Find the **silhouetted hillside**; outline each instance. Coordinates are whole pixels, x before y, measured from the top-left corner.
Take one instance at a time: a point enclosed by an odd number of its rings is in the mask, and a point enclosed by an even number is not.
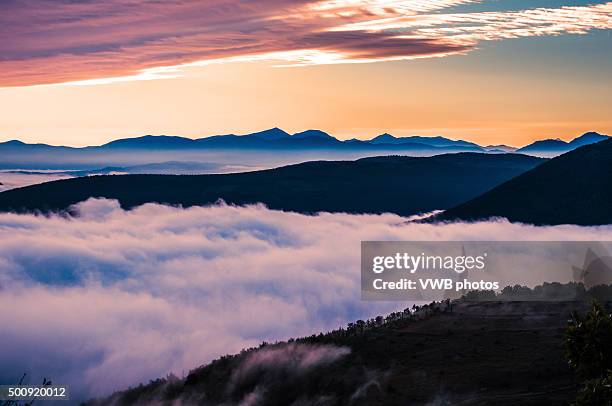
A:
[[[513,154],[494,155],[471,153],[461,153],[422,158],[392,156],[361,159],[356,161],[319,161],[254,172],[218,175],[194,175],[190,176],[154,175],[95,176],[51,182],[12,190],[0,194],[0,211],[60,210],[91,197],[101,197],[119,200],[122,206],[127,208],[150,202],[155,202],[186,206],[210,204],[222,199],[229,203],[242,204],[262,202],[271,208],[309,213],[321,211],[364,213],[390,212],[407,215],[451,207],[476,196],[507,180],[540,164],[543,159]]]
[[[563,355],[563,333],[571,310],[584,311],[587,307],[587,301],[516,302],[510,288],[497,296],[490,290],[494,301],[482,302],[465,298],[452,303],[444,302],[414,307],[364,321],[360,320],[341,329],[283,343],[267,344],[230,356],[226,356],[193,370],[183,379],[172,376],[114,394],[110,397],[88,402],[88,406],[107,405],[264,405],[270,406],[291,405],[491,405],[538,405],[567,404],[576,397],[580,384]],[[555,284],[543,287],[551,291],[580,286]]]
[[[473,220],[494,217],[504,217],[512,221],[536,224],[564,224],[597,225],[612,223],[612,139],[584,146],[553,159],[513,179],[474,199],[449,210],[436,217],[442,220],[452,220],[456,219]]]

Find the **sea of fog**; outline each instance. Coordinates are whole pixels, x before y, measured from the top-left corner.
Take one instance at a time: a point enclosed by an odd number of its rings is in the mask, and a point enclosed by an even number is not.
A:
[[[150,204],[128,211],[121,209],[116,201],[92,199],[77,205],[78,216],[0,214],[0,383],[16,382],[26,371],[34,384],[46,377],[58,384],[71,384],[73,396],[80,399],[107,393],[174,372],[178,377],[209,360],[261,343],[333,329],[352,321],[407,307],[403,302],[365,302],[360,300],[360,241],[365,240],[612,240],[612,226],[596,227],[561,226],[541,227],[509,223],[505,221],[447,224],[406,223],[406,219],[392,214],[376,215],[321,214],[313,216],[270,210],[260,205],[241,207],[219,205],[186,209]]]

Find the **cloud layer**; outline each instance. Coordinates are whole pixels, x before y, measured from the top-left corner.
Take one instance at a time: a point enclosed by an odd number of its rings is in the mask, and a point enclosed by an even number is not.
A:
[[[13,0],[0,3],[0,54],[0,87],[93,80],[119,77],[123,80],[150,79],[180,75],[178,65],[245,60],[274,60],[284,64],[314,64],[379,61],[435,57],[466,53],[477,47],[480,41],[570,33],[586,33],[591,29],[612,29],[612,2],[588,6],[548,8],[504,12],[442,13],[447,8],[477,1],[473,0],[292,0],[248,1],[213,0],[204,2],[193,0],[145,1],[129,0],[86,1]]]
[[[68,175],[51,173],[47,174],[39,172],[33,174],[29,173],[20,173],[20,171],[8,171],[0,170],[0,192],[20,187],[56,180],[69,178],[72,177]]]
[[[311,216],[269,210],[261,206],[233,207],[224,205],[184,209],[148,204],[127,212],[121,209],[116,201],[92,200],[78,205],[79,217],[0,214],[0,322],[2,329],[0,340],[0,382],[14,382],[27,370],[35,381],[45,375],[57,383],[70,383],[75,396],[102,394],[173,372],[178,375],[216,357],[267,341],[305,335],[338,327],[352,321],[405,307],[405,303],[367,302],[360,301],[360,240],[510,240],[521,238],[536,240],[611,240],[612,226],[587,228],[573,226],[537,227],[500,222],[438,225],[405,223],[406,219],[393,215],[365,215],[323,214]]]

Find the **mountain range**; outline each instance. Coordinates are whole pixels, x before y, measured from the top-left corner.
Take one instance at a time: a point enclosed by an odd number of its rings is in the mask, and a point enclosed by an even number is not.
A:
[[[585,145],[550,160],[496,187],[480,196],[448,210],[438,216],[437,220],[476,220],[494,217],[504,217],[511,221],[535,224],[568,224],[591,225],[612,224],[612,138],[597,143]]]
[[[516,150],[516,152],[534,155],[557,153],[558,154],[568,152],[582,146],[599,142],[607,139],[610,137],[594,132],[588,132],[568,142],[558,139],[550,139],[538,141]]]
[[[139,137],[119,139],[99,146],[92,146],[80,148],[58,147],[45,144],[27,144],[16,140],[0,143],[0,150],[21,150],[25,149],[40,150],[49,150],[54,149],[90,151],[95,150],[130,150],[134,149],[157,150],[189,150],[212,149],[267,149],[272,150],[281,149],[304,149],[387,150],[437,150],[441,152],[458,151],[486,151],[482,146],[466,141],[457,141],[442,137],[395,137],[389,134],[384,134],[369,140],[362,140],[354,139],[342,141],[320,130],[309,130],[293,134],[288,133],[278,128],[274,128],[264,131],[243,135],[230,134],[213,136],[196,139],[177,136],[156,135],[147,135]]]
[[[505,146],[490,146],[499,153],[471,152],[441,154],[425,157],[389,156],[358,159],[354,161],[313,161],[266,170],[212,175],[151,175],[167,170],[166,165],[174,168],[172,173],[192,173],[221,168],[212,163],[172,162],[100,169],[66,173],[83,177],[57,181],[15,189],[0,193],[0,211],[44,211],[67,210],[71,205],[91,197],[115,198],[126,208],[149,202],[155,202],[186,206],[209,204],[221,199],[234,204],[263,203],[274,209],[311,213],[322,211],[360,213],[391,212],[406,216],[437,210],[446,210],[429,221],[465,220],[469,221],[503,216],[511,221],[535,224],[572,224],[589,225],[612,224],[612,138],[595,133],[587,133],[567,143],[561,141],[537,142],[516,151],[571,150],[549,160],[516,153],[502,153]],[[255,143],[302,142],[312,145],[334,145],[355,142],[377,145],[401,145],[396,137],[384,134],[369,141],[340,141],[317,129],[290,135],[278,128],[245,136],[228,135],[195,140],[178,137],[143,137],[116,141],[97,148],[122,150],[127,155],[134,155],[132,148],[160,148],[204,142],[211,143],[240,139]],[[435,148],[473,148],[468,142],[432,137]],[[66,148],[8,142],[10,148]],[[92,174],[107,174],[117,172],[147,173],[142,175],[110,176],[85,176]]]
[[[438,153],[453,152],[494,152],[499,153],[516,152],[535,155],[563,153],[578,147],[600,141],[610,137],[590,131],[569,142],[558,140],[546,140],[538,141],[518,149],[506,145],[488,146],[481,146],[475,143],[462,140],[454,140],[440,136],[432,137],[415,136],[399,137],[386,133],[368,140],[353,139],[342,141],[321,130],[311,130],[290,134],[277,127],[263,131],[244,135],[226,134],[194,139],[185,137],[161,135],[159,136],[149,135],[133,138],[118,139],[102,145],[78,148],[40,144],[28,144],[15,140],[0,143],[0,152],[19,152],[30,151],[49,152],[55,150],[66,152],[84,151],[93,152],[124,150],[192,150],[225,149],[292,150],[317,149],[338,150],[394,151],[433,151]]]
[[[612,224],[612,138],[597,143],[585,145],[552,159],[538,158],[520,154],[457,153],[423,157],[390,156],[367,158],[351,161],[314,161],[272,169],[238,173],[207,175],[162,175],[88,176],[51,182],[0,192],[0,211],[62,211],[74,204],[92,197],[116,198],[125,209],[149,202],[186,206],[210,204],[222,199],[231,204],[263,203],[274,209],[311,213],[323,211],[358,213],[375,213],[390,212],[406,216],[438,210],[446,210],[427,221],[469,221],[500,217],[516,222],[535,224],[566,224],[593,225]]]
[[[150,202],[187,206],[212,204],[220,199],[233,204],[263,203],[273,209],[310,213],[321,212],[377,213],[391,212],[407,216],[452,207],[477,196],[499,184],[541,164],[545,159],[516,154],[457,153],[423,157],[390,156],[359,159],[355,161],[314,161],[267,170],[227,174],[203,175],[106,175],[81,177],[44,183],[15,189],[0,193],[0,211],[36,212],[62,211],[74,204],[92,197],[100,197],[118,200],[125,209]]]

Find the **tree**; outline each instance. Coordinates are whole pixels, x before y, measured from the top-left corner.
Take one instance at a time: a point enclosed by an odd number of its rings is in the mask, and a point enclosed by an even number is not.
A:
[[[583,389],[579,393],[573,406],[612,406],[612,370],[606,377],[598,379],[594,379],[587,381]]]
[[[574,312],[569,320],[565,335],[565,351],[569,364],[582,378],[586,379],[584,386],[578,395],[574,404],[578,406],[595,405],[605,405],[612,406],[612,315],[607,313],[603,307],[597,302],[593,301],[590,309],[583,317]]]
[[[612,370],[612,315],[606,313],[603,307],[598,302],[593,301],[590,309],[583,317],[574,312],[569,320],[565,335],[565,342],[566,356],[571,367],[575,369],[581,376],[588,379],[605,376],[608,370]]]

